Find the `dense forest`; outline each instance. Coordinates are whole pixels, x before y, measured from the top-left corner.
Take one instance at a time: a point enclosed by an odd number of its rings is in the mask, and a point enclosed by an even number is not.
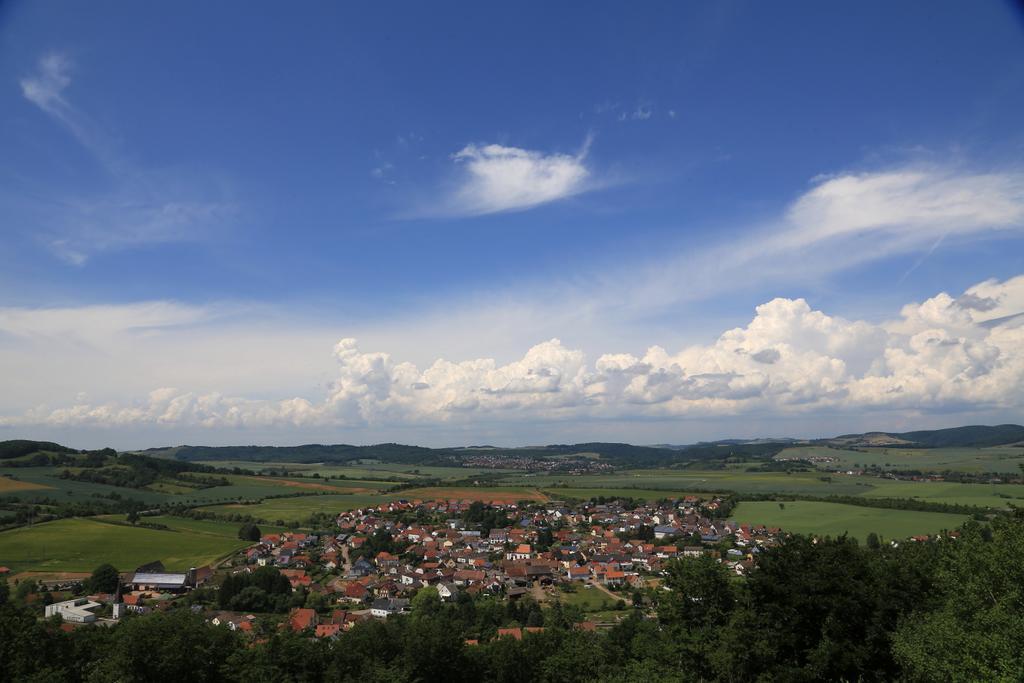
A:
[[[968,525],[954,539],[865,548],[846,538],[817,541],[797,536],[766,552],[747,579],[732,578],[720,564],[706,558],[681,560],[671,565],[663,590],[651,591],[644,599],[655,603],[658,619],[644,618],[640,610],[605,632],[580,629],[573,611],[557,607],[542,610],[528,601],[511,605],[466,597],[444,605],[431,588],[416,594],[412,615],[362,622],[332,643],[267,627],[254,644],[226,628],[209,626],[188,608],[129,618],[113,628],[86,627],[66,634],[56,622],[41,620],[0,586],[0,680],[37,681],[272,681],[657,681],[850,680],[875,681],[1024,680],[1024,514]],[[543,632],[525,633],[522,639],[495,637],[498,626],[544,626]]]

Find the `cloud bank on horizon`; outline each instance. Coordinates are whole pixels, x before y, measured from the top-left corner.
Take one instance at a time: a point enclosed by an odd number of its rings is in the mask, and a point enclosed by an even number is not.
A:
[[[950,411],[983,407],[1013,408],[1024,403],[1024,275],[1005,281],[983,281],[955,297],[945,293],[903,307],[898,318],[881,324],[847,320],[812,309],[805,300],[776,298],[759,306],[747,326],[724,331],[712,344],[692,346],[673,353],[654,345],[643,356],[608,352],[592,360],[554,339],[532,346],[519,360],[501,365],[491,358],[457,361],[441,359],[422,369],[384,353],[361,351],[355,339],[344,338],[333,347],[338,371],[323,401],[300,398],[266,401],[162,387],[130,404],[80,404],[55,408],[38,408],[19,415],[0,418],[0,425],[119,427],[139,425],[206,428],[398,425],[486,420],[515,421],[736,416],[753,413],[783,416],[821,411],[879,410]]]

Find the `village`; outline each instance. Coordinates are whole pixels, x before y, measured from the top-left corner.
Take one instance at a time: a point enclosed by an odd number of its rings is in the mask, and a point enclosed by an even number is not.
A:
[[[576,595],[593,592],[609,610],[577,613],[578,628],[597,629],[611,626],[632,607],[652,617],[650,592],[658,590],[668,563],[678,558],[707,556],[722,564],[737,578],[753,569],[759,553],[777,543],[781,529],[736,524],[725,517],[731,501],[720,497],[687,497],[655,503],[619,500],[571,505],[558,501],[485,504],[479,501],[397,501],[339,514],[331,533],[287,532],[261,534],[258,541],[214,568],[208,566],[170,573],[158,562],[121,575],[116,591],[72,598],[45,606],[45,617],[60,615],[66,630],[89,624],[111,624],[129,614],[168,610],[185,604],[209,623],[258,638],[274,630],[289,630],[317,638],[335,638],[360,621],[408,613],[415,609],[417,595],[428,588],[442,603],[484,599],[524,605],[524,613],[576,601]],[[511,619],[496,635],[521,638],[524,630],[544,627]],[[73,588],[54,584],[51,589]]]

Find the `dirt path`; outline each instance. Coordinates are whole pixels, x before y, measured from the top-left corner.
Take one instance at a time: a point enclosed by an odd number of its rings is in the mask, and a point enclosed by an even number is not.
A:
[[[603,585],[593,580],[591,580],[587,583],[603,592],[609,596],[615,601],[621,601],[625,599],[620,595],[616,594]]]

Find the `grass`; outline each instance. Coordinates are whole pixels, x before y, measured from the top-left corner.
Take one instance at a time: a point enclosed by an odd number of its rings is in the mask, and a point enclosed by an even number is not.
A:
[[[477,500],[496,503],[514,503],[522,500],[545,501],[548,497],[535,488],[521,487],[425,487],[405,490],[392,495],[399,498],[409,500]]]
[[[953,448],[917,449],[872,448],[856,451],[818,447],[796,447],[785,449],[776,457],[801,457],[826,456],[839,459],[837,464],[821,464],[822,468],[838,466],[851,469],[866,466],[876,466],[886,470],[955,471],[972,473],[995,472],[1006,474],[1018,474],[1020,464],[1024,463],[1024,448],[1011,446],[999,446],[984,448]]]
[[[200,509],[222,515],[239,514],[265,520],[286,522],[304,521],[314,513],[334,514],[358,508],[378,505],[391,500],[459,500],[468,499],[498,502],[515,502],[526,499],[545,500],[545,495],[535,489],[519,487],[423,487],[388,493],[375,494],[369,493],[356,493],[348,495],[319,495],[271,499],[255,504],[230,504],[205,506]]]
[[[610,610],[614,608],[615,601],[603,591],[597,588],[587,588],[582,585],[578,585],[576,592],[566,592],[559,589],[558,596],[560,601],[564,604],[578,607],[585,612],[596,612]]]
[[[880,485],[875,489],[866,493],[864,497],[879,498],[913,498],[926,501],[981,506],[997,508],[1004,508],[1010,503],[1024,508],[1024,486],[1011,484],[965,484],[954,482],[922,482],[887,480],[879,479]]]
[[[663,489],[605,488],[548,488],[543,491],[551,498],[557,500],[568,498],[583,500],[604,496],[605,498],[616,497],[640,499],[648,501],[653,501],[665,498],[679,498],[688,495],[697,495],[705,497],[709,494],[697,494],[691,491]]]
[[[844,533],[863,541],[869,533],[874,532],[887,539],[900,539],[915,535],[934,533],[944,529],[956,529],[968,518],[963,515],[941,513],[883,509],[814,501],[790,501],[781,504],[773,501],[742,502],[735,508],[732,518],[741,523],[754,524],[763,524],[770,527],[778,527],[788,532],[836,537]]]
[[[249,544],[234,538],[238,526],[222,524],[223,532],[214,533],[209,526],[203,531],[180,526],[182,532],[157,530],[113,524],[95,518],[66,519],[0,532],[0,556],[4,564],[16,571],[90,571],[102,563],[110,563],[124,572],[148,562],[159,560],[170,570],[182,570],[211,563]],[[145,518],[150,521],[176,518]]]
[[[264,519],[273,522],[280,520],[287,523],[306,520],[314,513],[334,514],[362,507],[378,505],[382,502],[398,497],[397,494],[353,494],[349,495],[322,495],[272,499],[266,500],[256,504],[230,504],[206,506],[199,509],[222,515],[238,514],[251,516],[257,519]]]

